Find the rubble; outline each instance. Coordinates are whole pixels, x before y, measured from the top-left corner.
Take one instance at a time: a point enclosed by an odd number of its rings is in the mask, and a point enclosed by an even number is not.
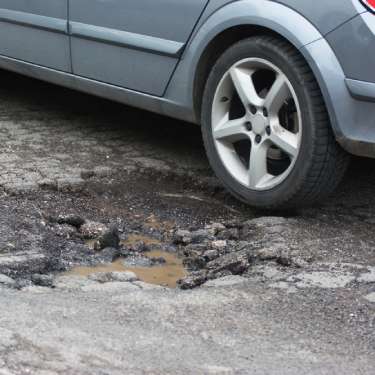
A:
[[[0,274],[0,285],[9,286],[13,286],[15,283],[14,279],[11,278],[3,274]]]
[[[128,271],[124,272],[101,272],[92,274],[88,276],[89,279],[100,283],[115,282],[130,282],[137,281],[138,279],[135,273]]]
[[[207,272],[203,271],[199,271],[201,272],[193,272],[188,276],[178,281],[178,284],[181,289],[192,289],[199,286],[203,284],[207,281]]]
[[[98,246],[94,249],[99,251],[109,247],[110,248],[119,248],[120,240],[119,233],[117,227],[113,226],[112,226],[107,229],[104,230],[98,237],[96,241],[96,245]]]
[[[83,238],[88,239],[95,239],[101,235],[109,230],[109,228],[105,225],[101,223],[91,221],[87,221],[89,222],[85,222],[81,227],[80,225],[80,232]]]
[[[52,275],[44,274],[34,274],[31,276],[31,280],[33,283],[34,284],[38,286],[48,287],[52,287],[54,282],[54,278]]]
[[[57,218],[56,220],[58,224],[66,224],[74,227],[79,228],[85,223],[85,219],[78,215],[74,214],[60,214]]]

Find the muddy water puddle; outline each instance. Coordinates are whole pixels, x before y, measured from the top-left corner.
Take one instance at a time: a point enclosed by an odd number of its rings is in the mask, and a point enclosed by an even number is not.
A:
[[[147,258],[159,258],[161,257],[165,259],[165,263],[148,267],[132,267],[124,265],[125,258],[120,258],[110,264],[91,267],[76,267],[64,274],[67,276],[79,276],[86,277],[97,272],[129,271],[134,272],[140,280],[147,283],[166,286],[172,288],[176,288],[178,280],[186,276],[187,272],[183,266],[182,259],[178,258],[176,254],[162,251],[151,251],[144,254]]]

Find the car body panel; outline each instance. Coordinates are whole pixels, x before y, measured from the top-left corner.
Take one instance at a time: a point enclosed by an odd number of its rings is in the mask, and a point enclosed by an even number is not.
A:
[[[310,11],[312,7],[305,2],[286,1],[291,7],[284,7],[281,2],[247,1],[228,2],[217,0],[222,6],[208,17],[202,16],[201,20],[179,66],[167,92],[170,97],[177,98],[181,95],[194,95],[191,81],[183,78],[194,74],[201,55],[211,40],[222,31],[233,26],[247,24],[261,26],[276,32],[292,43],[304,56],[309,63],[320,85],[329,113],[332,125],[336,138],[346,150],[356,155],[371,156],[375,157],[375,149],[372,145],[375,141],[375,105],[370,102],[375,100],[372,96],[375,91],[375,87],[368,83],[356,82],[356,97],[348,86],[345,73],[337,58],[335,51],[325,39],[323,35],[309,19],[301,14]],[[335,16],[329,27],[322,27],[323,32],[330,33],[358,18],[363,18],[375,23],[375,17],[366,11],[360,3],[349,0],[343,3],[346,10],[340,18]],[[316,10],[314,18],[316,26],[326,24],[326,18],[319,18],[320,10]],[[374,34],[368,32],[366,36],[367,43],[374,43]],[[333,1],[325,6],[332,6],[331,14],[339,2]],[[358,52],[358,56],[363,55],[368,49],[363,49]],[[189,98],[180,98],[180,100],[189,102]],[[298,12],[293,9],[293,5],[298,8]],[[186,74],[185,70],[190,69],[190,73]],[[357,72],[362,71],[357,66]],[[193,121],[200,121],[196,117]],[[210,11],[209,5],[206,12]],[[359,64],[361,59],[356,59]]]
[[[312,1],[290,0],[268,0],[271,2],[279,3],[293,10],[301,15],[316,27],[322,35],[326,34],[358,14],[365,11],[363,5],[359,4],[359,0],[329,0]],[[205,22],[214,12],[228,4],[241,0],[211,0],[205,12],[200,21],[201,24]],[[266,12],[262,13],[267,16]],[[264,0],[263,4],[267,1]],[[251,2],[253,0],[247,0]]]
[[[278,3],[269,1],[259,0],[241,0],[235,1],[220,7],[208,17],[204,14],[201,18],[206,20],[200,22],[198,25],[192,37],[183,54],[182,59],[177,68],[166,92],[166,96],[180,103],[182,107],[191,107],[193,102],[194,92],[194,78],[200,58],[212,40],[226,30],[237,26],[248,25],[253,25],[263,27],[270,30],[273,30],[291,42],[297,49],[323,37],[316,28],[305,18],[293,10]],[[195,113],[190,113],[189,121],[196,122],[200,122]],[[211,11],[210,7],[208,7],[206,12]],[[303,34],[300,30],[304,30]]]
[[[162,96],[173,72],[178,62],[179,56],[194,27],[209,0],[192,0],[178,2],[174,0],[76,0],[70,2],[69,15],[72,36],[71,44],[73,71],[77,75],[158,96]]]
[[[329,112],[332,125],[337,140],[346,150],[354,154],[364,156],[375,156],[375,106],[371,99],[361,100],[356,99],[350,92],[347,87],[345,74],[338,60],[331,47],[325,39],[321,39],[304,47],[302,51],[313,69],[323,94],[326,99],[326,104]],[[366,91],[369,95],[370,90]]]
[[[334,50],[337,57],[338,58],[347,78],[375,83],[375,16],[371,13],[367,12],[359,15],[327,35],[326,39]]]
[[[360,12],[366,11],[365,10],[358,0],[343,0],[339,1],[335,0],[321,1],[285,0],[274,0],[277,2],[289,7],[305,17],[318,29],[323,36],[346,22],[351,18],[356,16]]]
[[[6,56],[67,72],[71,72],[70,53],[67,18],[68,0],[0,0],[0,54]]]
[[[346,150],[355,154],[375,157],[375,86],[371,69],[374,57],[367,52],[374,46],[375,16],[369,13],[358,0],[339,0],[308,2],[293,0],[211,0],[179,0],[69,0],[70,8],[69,28],[64,28],[68,11],[64,6],[68,0],[0,0],[0,67],[82,91],[191,122],[200,123],[199,114],[195,110],[194,85],[196,72],[202,55],[217,36],[229,29],[247,25],[270,30],[284,38],[300,50],[316,76],[326,103],[336,137]],[[9,45],[16,51],[12,54],[4,53]],[[1,20],[1,8],[14,13],[2,14],[5,19]],[[19,45],[8,43],[19,38]],[[67,47],[70,37],[72,54]],[[71,57],[73,62],[72,72],[69,63]],[[27,43],[34,47],[28,49]]]

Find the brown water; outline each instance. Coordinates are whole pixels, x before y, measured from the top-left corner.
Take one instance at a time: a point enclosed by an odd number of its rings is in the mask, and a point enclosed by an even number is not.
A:
[[[166,263],[150,267],[126,267],[123,263],[124,258],[116,260],[115,262],[105,265],[93,267],[76,267],[66,273],[67,276],[72,275],[86,277],[92,274],[100,272],[125,271],[131,271],[135,273],[139,279],[147,283],[166,286],[172,288],[176,288],[178,280],[186,276],[186,272],[181,259],[176,256],[175,254],[162,251],[153,251],[143,254],[148,257],[153,258],[163,257],[166,261]]]

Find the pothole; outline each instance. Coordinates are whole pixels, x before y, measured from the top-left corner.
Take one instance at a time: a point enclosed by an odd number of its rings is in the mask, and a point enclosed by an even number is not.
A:
[[[157,264],[145,266],[130,266],[131,262],[126,258],[120,258],[111,263],[103,265],[91,267],[82,266],[76,267],[63,274],[66,276],[76,276],[87,277],[93,274],[101,272],[123,272],[130,271],[136,274],[139,279],[147,283],[165,286],[171,288],[177,288],[177,281],[185,277],[187,273],[182,260],[175,254],[163,251],[149,251],[143,255],[151,261],[158,260],[160,261],[155,263]]]
[[[142,234],[137,234],[133,233],[135,234],[129,234],[126,240],[122,240],[121,239],[120,244],[125,246],[134,245],[141,242],[148,246],[156,245],[160,245],[161,241],[155,238]]]

